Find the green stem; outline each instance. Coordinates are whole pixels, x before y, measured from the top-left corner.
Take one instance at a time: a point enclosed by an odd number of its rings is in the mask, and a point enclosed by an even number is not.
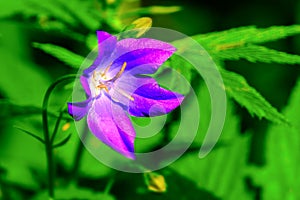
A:
[[[50,96],[56,86],[62,82],[70,80],[75,80],[73,79],[77,77],[74,75],[68,75],[60,78],[52,84],[50,86],[47,90],[45,95],[44,97],[42,109],[42,116],[43,128],[45,145],[47,161],[48,173],[48,185],[49,199],[54,199],[54,190],[55,170],[55,166],[54,161],[52,144],[51,137],[49,132],[48,119],[48,104]]]
[[[109,194],[112,187],[115,181],[115,177],[111,177],[113,178],[110,178],[105,188],[104,193],[104,194],[108,195]]]
[[[83,142],[86,138],[88,133],[88,127],[89,126],[85,125],[82,135],[81,141],[78,142],[78,145],[76,150],[75,157],[73,162],[73,166],[71,172],[71,180],[75,181],[76,182],[78,178],[78,173],[80,166],[81,159],[83,154],[84,146],[83,147]]]
[[[53,133],[50,140],[53,145],[53,143],[55,138],[58,131],[58,130],[60,123],[61,120],[63,115],[63,111],[61,111],[57,119]]]

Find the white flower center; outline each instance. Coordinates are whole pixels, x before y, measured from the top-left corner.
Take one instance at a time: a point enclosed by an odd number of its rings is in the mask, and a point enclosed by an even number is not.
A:
[[[104,91],[108,93],[111,88],[111,86],[123,73],[126,67],[127,63],[125,62],[124,62],[121,68],[116,75],[112,77],[113,78],[108,77],[108,72],[111,67],[111,63],[108,67],[107,66],[103,72],[96,71],[96,70],[94,71],[92,76],[90,79],[90,84],[91,92],[93,97],[96,97],[100,95],[102,91]]]

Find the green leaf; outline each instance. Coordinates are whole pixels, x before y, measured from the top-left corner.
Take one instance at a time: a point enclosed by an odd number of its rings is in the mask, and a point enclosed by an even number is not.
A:
[[[168,14],[180,11],[182,8],[179,6],[152,6],[148,7],[143,7],[126,12],[120,17],[129,17],[139,15],[146,15],[153,14],[151,15],[160,14]]]
[[[70,139],[72,135],[71,133],[69,134],[68,135],[68,136],[64,138],[64,139],[57,143],[53,145],[53,148],[55,148],[65,145]]]
[[[278,123],[282,123],[289,124],[288,120],[280,113],[262,96],[255,89],[248,85],[246,81],[241,75],[231,72],[222,69],[221,72],[222,76],[225,86],[225,88],[229,95],[241,105],[245,107],[249,112],[250,114],[258,116],[260,118],[265,118],[273,122]]]
[[[122,32],[120,34],[118,38],[120,41],[120,39],[129,38],[138,38],[140,37],[151,28],[152,24],[152,19],[148,17],[142,17],[133,21],[130,25],[126,26]]]
[[[247,46],[242,46],[232,49],[227,49],[216,53],[216,55],[219,59],[226,60],[234,60],[245,59],[251,62],[261,62],[270,63],[291,64],[300,64],[300,56],[298,55],[294,55],[283,52],[278,51],[261,46],[253,45],[245,45]]]
[[[1,37],[0,54],[2,58],[2,66],[0,69],[1,78],[0,81],[0,91],[2,96],[15,104],[20,105],[25,105],[40,106],[42,100],[42,96],[51,80],[49,74],[47,74],[45,70],[33,62],[27,52],[30,52],[30,48],[26,44],[24,37],[24,32],[20,31],[20,27],[15,24],[11,22],[2,22],[0,27]]]
[[[93,178],[93,179],[106,176],[110,174],[112,171],[112,169],[106,166],[100,162],[84,148],[83,149],[82,157],[81,159],[79,171],[79,176]],[[73,166],[77,150],[78,150],[78,146],[82,142],[78,136],[78,134],[73,134],[73,135],[66,144],[56,149],[59,162],[63,165],[66,170],[71,171],[74,166]],[[72,133],[77,133],[77,128],[73,125],[67,130]]]
[[[244,45],[248,43],[261,43],[273,41],[297,34],[300,34],[300,25],[294,25],[290,26],[275,26],[267,28],[257,28],[254,26],[241,27],[223,31],[204,34],[193,36],[193,38],[202,44],[204,44],[208,49],[212,48],[221,49],[225,49],[238,47]]]
[[[44,0],[42,4],[37,0],[30,0],[24,1],[20,0],[16,0],[16,1],[7,2],[3,2],[0,4],[1,12],[3,8],[5,14],[0,15],[0,17],[11,17],[17,14],[21,14],[22,15],[26,18],[35,17],[39,19],[41,17],[51,18],[52,17],[58,20],[70,25],[75,26],[77,22],[76,21],[73,16],[66,12],[64,8],[59,4],[55,1],[51,0]]]
[[[115,200],[115,199],[112,195],[106,194],[99,192],[95,192],[92,190],[84,188],[80,188],[72,185],[66,188],[56,188],[55,191],[55,199],[63,199],[67,200],[76,199],[82,199],[91,200],[95,199],[104,200]],[[49,199],[48,195],[48,191],[43,191],[41,192],[35,196],[34,196],[32,200],[42,200]]]
[[[95,6],[101,7],[101,5],[99,2],[83,1],[77,0],[67,1],[61,0],[57,0],[58,5],[59,4],[69,13],[79,22],[88,29],[92,31],[94,31],[100,28],[101,24],[101,19],[98,17],[91,15],[91,10],[95,10]]]
[[[266,164],[263,168],[255,167],[249,168],[249,173],[254,181],[254,183],[262,188],[262,199],[270,199],[274,200],[289,199],[298,199],[300,195],[299,186],[300,188],[299,171],[299,167],[300,155],[299,151],[300,141],[300,120],[299,116],[300,104],[300,79],[299,79],[291,95],[287,106],[283,112],[291,121],[292,127],[287,127],[283,125],[277,125],[273,124],[267,131],[266,146],[266,150],[265,154],[266,158]]]
[[[190,88],[190,84],[192,80],[192,76],[194,71],[192,65],[179,56],[175,54],[161,66],[158,71],[154,76],[162,86],[166,86],[172,90],[177,92],[181,94],[186,94],[189,92]]]
[[[235,115],[232,102],[228,102],[226,119],[222,133],[218,143],[223,143],[223,145],[219,148],[214,149],[205,157],[201,159],[198,156],[198,152],[185,154],[178,160],[171,165],[171,168],[181,175],[190,180],[199,188],[210,192],[219,198],[228,200],[243,199],[254,199],[253,194],[246,190],[246,184],[245,180],[246,174],[246,169],[251,138],[249,134],[241,135],[240,132],[240,119]],[[207,125],[200,122],[201,131],[202,135],[206,135]],[[202,95],[210,95],[201,93],[205,87],[201,86],[199,93],[199,102],[204,99]],[[209,119],[209,116],[203,116],[204,120]],[[208,115],[209,111],[205,113]],[[205,105],[204,101],[203,105]]]
[[[151,200],[172,200],[176,199],[181,200],[197,200],[201,199],[208,200],[218,200],[218,198],[212,193],[202,188],[197,187],[197,185],[191,180],[183,176],[172,169],[165,169],[157,173],[163,175],[167,185],[167,192],[158,194],[153,192],[148,191],[147,187],[144,183],[143,175],[139,174],[119,173],[111,191],[116,197],[117,199],[128,200],[136,199]],[[130,180],[130,184],[128,184],[128,180]]]
[[[33,46],[40,49],[49,54],[57,58],[69,66],[70,66],[77,69],[79,68],[84,60],[84,57],[83,57],[68,50],[62,47],[51,44],[47,44],[33,43]]]
[[[33,133],[31,133],[31,132],[20,127],[15,126],[15,128],[19,129],[20,131],[27,134],[31,136],[42,143],[45,143],[43,139],[37,135]]]

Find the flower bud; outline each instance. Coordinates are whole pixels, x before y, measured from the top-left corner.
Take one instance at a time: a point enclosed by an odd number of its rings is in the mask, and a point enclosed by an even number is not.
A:
[[[167,185],[164,176],[156,173],[150,172],[148,172],[144,174],[145,182],[147,186],[149,191],[155,192],[158,193],[162,193],[166,192],[167,189]]]

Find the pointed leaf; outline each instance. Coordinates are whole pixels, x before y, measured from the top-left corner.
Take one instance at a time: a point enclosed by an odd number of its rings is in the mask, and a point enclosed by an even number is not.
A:
[[[138,15],[161,14],[168,14],[180,11],[182,8],[179,6],[151,6],[149,7],[143,7],[133,10],[131,10],[123,14],[122,17],[128,17]]]
[[[225,70],[221,70],[222,77],[225,85],[226,90],[230,96],[236,100],[239,104],[243,106],[248,110],[250,114],[258,116],[260,118],[265,118],[273,122],[278,123],[284,123],[289,124],[288,120],[280,113],[262,96],[255,89],[248,85],[246,81],[241,75],[231,72]]]
[[[31,136],[39,141],[43,143],[45,143],[43,139],[35,134],[30,132],[31,131],[28,131],[20,127],[15,126],[15,128],[16,128],[23,132],[24,133],[25,133]]]
[[[51,44],[47,44],[33,43],[33,46],[40,49],[53,56],[70,66],[77,69],[80,67],[84,59],[85,58],[68,50],[62,47]]]
[[[62,146],[67,143],[70,139],[72,135],[71,133],[69,134],[68,135],[68,136],[63,139],[59,142],[53,145],[53,148],[56,148]]]
[[[243,45],[249,43],[261,43],[268,42],[284,38],[293,35],[300,34],[300,25],[293,25],[291,26],[275,26],[267,28],[257,28],[254,26],[250,26],[235,28],[228,30],[223,31],[197,35],[193,37],[196,40],[202,44],[209,44],[208,46],[218,46],[223,49]]]
[[[242,46],[232,49],[227,49],[223,51],[218,52],[216,56],[221,59],[226,60],[234,60],[245,59],[251,62],[263,62],[267,63],[294,64],[300,64],[300,56],[298,55],[294,55],[279,51],[271,49],[266,48],[266,47],[254,45],[245,45],[247,46]]]

